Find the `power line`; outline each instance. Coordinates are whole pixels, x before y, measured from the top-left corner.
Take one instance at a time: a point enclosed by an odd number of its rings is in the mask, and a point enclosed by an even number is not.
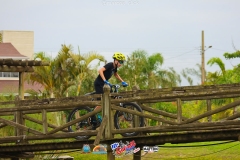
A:
[[[198,49],[193,49],[193,50],[186,52],[183,53],[176,56],[165,59],[166,60],[172,59],[178,57],[182,56],[183,55],[191,52],[196,50]]]

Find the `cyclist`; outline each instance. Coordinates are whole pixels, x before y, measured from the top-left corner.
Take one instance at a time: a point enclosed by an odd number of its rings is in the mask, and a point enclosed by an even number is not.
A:
[[[113,75],[119,80],[120,80],[122,84],[125,87],[129,85],[124,81],[122,79],[117,72],[117,68],[120,67],[121,67],[122,63],[123,65],[125,60],[125,55],[119,52],[115,52],[113,56],[113,62],[110,62],[106,64],[106,65],[99,69],[99,74],[95,80],[94,82],[94,86],[95,88],[96,94],[102,94],[103,92],[103,88],[104,84],[111,86],[111,85],[108,81],[111,77]]]
[[[104,66],[98,70],[99,75],[97,77],[94,82],[95,94],[102,94],[103,92],[103,87],[105,83],[111,87],[111,83],[107,81],[112,77],[113,74],[118,80],[120,80],[123,87],[127,87],[128,85],[120,76],[117,72],[117,68],[121,67],[122,64],[123,66],[125,59],[126,61],[125,55],[119,52],[115,52],[112,58],[113,58],[113,62],[110,62],[108,63]],[[94,115],[92,118],[93,127],[94,126],[96,126],[96,120]],[[95,109],[102,107],[97,105]]]

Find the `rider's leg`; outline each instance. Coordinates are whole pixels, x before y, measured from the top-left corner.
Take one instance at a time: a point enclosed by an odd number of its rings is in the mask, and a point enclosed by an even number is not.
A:
[[[104,83],[100,83],[96,81],[94,82],[95,94],[102,94],[103,92],[103,87]],[[92,117],[92,121],[93,129],[96,129],[98,126],[97,121],[100,121],[96,119],[96,115],[95,115],[93,116]],[[97,106],[93,109],[95,110],[99,108],[101,108],[101,106]],[[102,100],[100,99],[102,98],[97,98],[98,101]],[[99,114],[98,112],[97,116]],[[99,116],[98,118],[100,118]]]
[[[98,119],[102,117],[98,117],[98,115],[101,113],[98,113],[96,115],[94,115],[91,117],[91,123],[93,127],[93,129],[96,129],[99,126],[99,123],[101,123],[101,119]],[[95,110],[101,108],[101,106],[96,106],[94,109]],[[97,117],[96,117],[97,116]]]
[[[92,121],[93,129],[96,129],[97,128],[99,123],[101,123],[102,120],[101,117],[100,113],[95,114],[97,115],[92,116]],[[97,106],[93,109],[95,110],[101,108],[101,106]],[[97,116],[97,117],[96,118],[96,116]]]

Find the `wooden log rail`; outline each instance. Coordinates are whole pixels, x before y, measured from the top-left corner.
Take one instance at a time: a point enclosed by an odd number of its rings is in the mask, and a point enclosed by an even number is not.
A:
[[[179,98],[183,101],[192,100],[197,100],[200,98],[211,99],[230,98],[236,97],[240,97],[240,88],[237,88],[233,89],[226,90],[212,91],[205,91],[197,92],[179,93],[171,93],[167,94],[153,93],[148,93],[148,95],[144,95],[138,94],[134,97],[117,99],[112,100],[112,103],[116,103],[115,104],[123,102],[147,102],[151,100],[160,101],[163,99],[165,100],[168,99],[172,101],[173,99],[174,101],[178,98]],[[114,95],[113,93],[112,95]]]
[[[4,66],[0,66],[0,71],[3,72],[34,72],[34,71],[33,67],[29,66],[21,67],[23,66],[10,66],[2,65]]]
[[[0,59],[0,67],[1,65],[14,66],[49,66],[49,62],[42,61],[30,60],[21,60],[5,59]]]
[[[159,126],[143,127],[139,127],[127,129],[116,129],[112,130],[113,135],[114,134],[117,134],[133,132],[138,132],[157,133],[161,133],[161,134],[165,133],[176,132],[195,131],[195,132],[202,131],[208,131],[220,129],[236,129],[240,130],[240,121],[227,121],[223,122],[209,122],[203,123],[185,124],[181,125],[163,126]]]
[[[146,90],[145,92],[142,90],[135,90],[116,94],[114,93],[110,93],[110,88],[105,85],[104,88],[104,93],[102,96],[102,101],[90,101],[94,99],[101,97],[101,95],[94,95],[56,99],[32,100],[20,100],[14,103],[0,102],[1,106],[15,104],[17,107],[0,108],[0,116],[9,115],[13,115],[16,113],[20,113],[17,117],[18,121],[3,119],[5,118],[0,118],[1,123],[0,127],[4,127],[8,125],[14,127],[20,131],[18,135],[8,137],[0,138],[0,142],[14,142],[20,140],[45,140],[67,138],[73,138],[80,135],[86,135],[97,136],[95,144],[99,144],[102,139],[113,139],[115,134],[127,133],[132,132],[170,134],[168,133],[184,132],[225,130],[229,129],[234,130],[240,130],[240,121],[234,119],[240,117],[240,112],[226,118],[223,122],[214,122],[202,123],[198,122],[203,118],[208,118],[215,114],[240,105],[240,100],[236,100],[232,103],[225,105],[214,110],[211,110],[211,99],[228,98],[240,97],[240,84],[234,84],[232,85],[206,86],[194,87],[177,87],[170,89],[166,89]],[[101,109],[95,110],[75,120],[60,126],[47,123],[47,112],[62,111],[67,109],[71,109],[82,106],[99,106],[99,105],[103,106],[103,122],[100,128],[99,132],[95,131],[91,131],[72,133],[62,133],[62,132],[67,132],[67,127],[77,123],[101,111]],[[113,124],[113,115],[115,110],[117,110],[161,122],[169,126],[164,126],[160,125],[152,127],[139,127],[115,130]],[[207,100],[208,110],[204,113],[192,118],[187,118],[182,116],[182,101],[198,100],[200,99]],[[157,102],[176,102],[177,106],[177,114],[174,114],[148,107],[146,103],[155,103]],[[148,112],[148,114],[117,106],[123,102],[135,102],[139,104],[143,110]],[[25,119],[43,125],[43,132],[37,131],[25,126]],[[42,120],[38,120],[25,114],[42,113]],[[111,97],[116,95],[123,97],[120,99],[111,99]],[[108,151],[108,157],[114,156]],[[26,133],[32,133],[27,136]],[[47,130],[53,128],[49,131]]]
[[[21,106],[17,108],[13,107],[15,108],[0,108],[0,111],[1,113],[6,112],[25,111],[28,110],[32,110],[49,109],[53,109],[58,108],[59,110],[60,111],[65,108],[69,108],[70,105],[72,109],[76,107],[87,106],[94,106],[101,105],[101,102],[99,101],[81,101],[83,102],[79,102],[63,103],[58,103],[46,105],[39,105],[25,106]]]

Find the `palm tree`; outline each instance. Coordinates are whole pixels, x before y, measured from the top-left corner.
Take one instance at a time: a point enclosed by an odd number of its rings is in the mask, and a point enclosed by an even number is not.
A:
[[[188,81],[190,85],[193,85],[193,80],[191,76],[194,76],[198,78],[196,79],[201,79],[201,66],[200,64],[196,64],[198,69],[198,70],[191,68],[186,68],[182,70],[181,74],[186,80],[187,78],[187,82]]]
[[[92,61],[97,60],[104,62],[105,60],[103,56],[94,52],[90,52],[86,54],[73,54],[73,48],[70,44],[68,46],[64,44],[61,49],[58,53],[57,57],[53,60],[48,59],[43,52],[41,52],[35,55],[35,58],[39,58],[43,60],[47,60],[50,61],[50,66],[39,67],[35,67],[35,72],[30,75],[30,79],[32,83],[36,82],[42,84],[47,92],[49,93],[50,97],[59,97],[68,96],[69,90],[72,87],[77,86],[77,89],[74,91],[75,95],[79,95],[81,90],[80,89],[85,87],[81,85],[85,83],[85,86],[89,86],[88,89],[93,87],[93,80],[96,76],[96,68],[92,68],[91,63]]]
[[[94,60],[98,60],[99,61],[98,64],[99,66],[99,62],[105,62],[105,58],[101,55],[95,52],[90,52],[86,54],[80,54],[80,51],[79,54],[72,54],[71,57],[72,61],[74,65],[73,70],[72,68],[71,73],[75,80],[75,85],[77,85],[77,90],[76,94],[77,96],[80,94],[83,82],[86,80],[91,80],[92,85],[93,83],[92,79],[93,81],[96,77],[96,74],[93,73],[97,73],[96,72],[94,67],[92,70],[91,65]],[[85,84],[87,84],[86,82]]]
[[[55,63],[54,70],[54,76],[57,82],[56,81],[57,85],[56,84],[55,88],[57,91],[56,93],[57,97],[61,97],[66,96],[68,97],[68,88],[73,85],[74,85],[74,79],[70,73],[71,73],[73,67],[74,67],[72,63],[70,62],[71,58],[71,54],[73,50],[73,48],[71,45],[67,46],[64,44],[61,49],[58,53],[57,57],[54,60],[54,65]]]
[[[175,72],[173,68],[169,68],[169,70],[165,70],[161,69],[161,65],[162,65],[164,60],[161,54],[162,53],[157,53],[153,54],[150,56],[148,56],[147,52],[143,50],[136,50],[128,57],[126,63],[119,70],[120,75],[124,78],[122,79],[127,79],[130,86],[138,85],[141,89],[151,88],[168,87],[176,86],[181,80],[180,81],[180,76]]]
[[[226,75],[225,65],[221,59],[217,57],[214,57],[212,58],[206,63],[211,66],[214,64],[218,65],[220,69],[220,71],[218,71],[211,73],[213,72],[208,72],[207,77],[207,83],[210,84],[220,84],[227,83],[228,79],[226,79],[226,77],[227,73]]]
[[[214,64],[218,65],[220,69],[220,71],[212,72],[214,73],[210,72],[207,75],[207,83],[210,84],[224,84],[239,83],[240,81],[239,71],[240,71],[239,67],[237,66],[232,69],[227,70],[225,69],[225,65],[221,59],[214,57],[216,58],[212,58],[206,63],[212,66]],[[213,103],[217,106],[233,102],[233,99],[222,99],[218,100],[213,100]],[[228,110],[219,114],[218,117],[221,118],[225,117],[230,114],[234,114],[233,113],[236,109],[236,107],[234,107],[233,110]],[[227,55],[225,52],[224,56],[229,58],[233,55]]]
[[[44,52],[40,52],[35,54],[35,58],[34,59],[40,58],[42,61],[46,61],[50,62],[50,66],[42,66],[34,67],[34,72],[29,74],[28,79],[28,81],[32,83],[33,84],[37,83],[42,85],[44,88],[48,96],[49,95],[52,99],[54,96],[54,89],[56,84],[55,84],[56,82],[54,78],[54,74],[53,68],[54,64],[49,57],[46,56]]]

